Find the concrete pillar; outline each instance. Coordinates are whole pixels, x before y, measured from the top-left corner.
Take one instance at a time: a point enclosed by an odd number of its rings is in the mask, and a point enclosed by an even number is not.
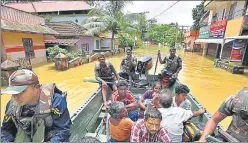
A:
[[[208,43],[204,43],[203,54],[203,56],[206,56],[207,54]]]
[[[224,48],[225,43],[225,39],[224,39],[222,44],[221,47],[220,58],[218,59],[222,59],[223,48]]]

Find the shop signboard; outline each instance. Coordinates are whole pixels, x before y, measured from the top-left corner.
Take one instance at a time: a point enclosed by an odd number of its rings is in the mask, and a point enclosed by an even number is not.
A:
[[[200,28],[199,37],[199,39],[208,39],[209,37],[209,35],[210,25],[206,25],[208,26],[204,26]]]
[[[242,61],[243,56],[245,51],[246,40],[234,40],[233,43],[233,45],[231,53],[230,61],[235,61],[239,62]]]
[[[210,36],[208,37],[215,38],[224,38],[225,31],[227,23],[227,19],[223,19],[225,20],[222,20],[212,23],[210,27]]]

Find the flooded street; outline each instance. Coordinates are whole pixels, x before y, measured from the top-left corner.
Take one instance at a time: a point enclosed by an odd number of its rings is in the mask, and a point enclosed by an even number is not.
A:
[[[182,57],[183,61],[183,68],[179,75],[179,80],[183,83],[189,86],[191,92],[202,105],[212,114],[216,111],[222,102],[229,96],[236,93],[248,84],[248,71],[245,71],[245,75],[235,75],[218,68],[213,68],[213,62],[211,59],[203,57],[195,53],[187,53],[180,51],[176,52]],[[89,83],[83,82],[83,79],[95,79],[94,74],[94,66],[95,62],[73,68],[66,71],[56,71],[53,63],[45,64],[41,65],[37,65],[33,68],[35,73],[37,74],[42,84],[49,83],[56,83],[58,87],[64,91],[68,91],[68,106],[71,115],[82,105],[87,98],[92,95],[94,91],[98,88],[98,84],[94,83]],[[161,51],[162,59],[168,53],[168,49],[164,48],[152,47],[143,47],[132,52],[139,58],[146,55],[149,55],[153,57],[153,67],[149,73],[153,75],[157,56],[157,50],[160,49]],[[107,59],[113,64],[117,71],[121,70],[120,69],[120,64],[122,57],[125,55],[123,54],[112,57]],[[5,108],[7,102],[10,98],[10,96],[1,96],[1,120],[4,114]],[[228,118],[220,124],[226,128],[229,123],[231,118]],[[157,73],[160,72],[163,67],[164,66],[158,63]]]

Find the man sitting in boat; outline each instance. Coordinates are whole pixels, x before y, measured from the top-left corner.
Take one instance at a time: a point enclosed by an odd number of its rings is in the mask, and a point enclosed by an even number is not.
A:
[[[175,89],[176,96],[173,97],[172,106],[175,107],[180,107],[186,110],[191,110],[191,108],[192,106],[190,101],[186,98],[188,93],[190,92],[190,90],[186,85],[182,84],[178,86]]]
[[[56,88],[55,84],[48,84],[40,85],[37,75],[33,72],[29,70],[25,69],[15,71],[10,77],[9,80],[9,86],[6,90],[1,93],[8,94],[12,95],[12,99],[7,103],[6,108],[5,115],[2,123],[1,130],[1,142],[65,142],[69,142],[71,121],[69,113],[67,106],[66,98],[60,90]]]
[[[128,111],[128,115],[131,120],[136,121],[137,119],[138,113],[137,108],[137,104],[136,100],[133,96],[132,94],[128,89],[128,83],[126,81],[122,80],[121,80],[117,83],[117,91],[115,91],[112,95],[112,103],[116,101],[118,101],[123,102]]]
[[[172,100],[173,102],[172,93],[168,90],[166,90],[161,92],[159,101],[162,108],[157,109],[162,113],[162,119],[161,126],[167,129],[169,133],[170,139],[171,137],[172,142],[182,142],[183,128],[183,122],[187,121],[188,120],[192,117],[194,116],[198,116],[202,115],[205,111],[205,109],[200,109],[197,111],[193,112],[190,110],[186,110],[182,108],[178,107],[172,107]]]
[[[145,118],[143,119],[138,120],[132,128],[131,132],[130,141],[131,142],[170,142],[171,140],[168,134],[168,132],[165,128],[161,128],[161,124],[162,116],[158,109],[154,108],[149,108],[145,113]]]
[[[101,53],[98,57],[98,63],[96,63],[95,68],[95,76],[96,80],[97,80],[101,82],[104,105],[102,109],[102,110],[106,110],[107,106],[108,108],[106,96],[107,94],[107,88],[108,86],[114,91],[118,90],[115,84],[115,79],[116,77],[118,81],[119,79],[119,77],[116,71],[113,66],[109,61],[105,61],[105,56],[102,54]],[[109,83],[106,83],[107,82]]]
[[[128,112],[123,102],[116,101],[110,105],[109,111],[108,111],[111,117],[110,117],[108,121],[109,121],[109,129],[110,135],[111,137],[109,141],[112,142],[129,142],[130,139],[131,129],[134,124],[134,122],[129,118],[128,117]]]
[[[134,73],[135,73],[135,69],[137,64],[137,60],[135,56],[132,55],[132,52],[130,47],[129,46],[126,50],[126,55],[122,60],[120,67],[120,71],[119,75],[124,78],[131,81]]]
[[[205,137],[207,135],[211,135],[215,130],[218,124],[228,116],[233,116],[232,121],[227,130],[227,133],[231,135],[235,139],[240,141],[241,142],[248,142],[248,87],[243,88],[238,94],[235,94],[227,98],[221,105],[217,112],[213,115],[211,119],[209,119],[205,127],[204,131],[200,140],[202,142],[206,142]],[[223,140],[230,142],[234,142],[225,139]]]
[[[157,82],[153,85],[152,90],[147,90],[144,94],[140,99],[138,103],[139,103],[140,108],[143,110],[147,110],[149,106],[149,105],[156,106],[154,107],[158,106],[159,103],[158,98],[161,90],[161,86],[162,87],[160,82]]]
[[[164,60],[162,60],[160,52],[160,49],[158,52],[158,56],[160,63],[161,64],[165,64],[164,70],[165,69],[170,72],[172,72],[174,77],[177,78],[179,73],[182,68],[182,60],[180,56],[176,54],[176,49],[174,46],[170,48],[170,54],[165,57]]]

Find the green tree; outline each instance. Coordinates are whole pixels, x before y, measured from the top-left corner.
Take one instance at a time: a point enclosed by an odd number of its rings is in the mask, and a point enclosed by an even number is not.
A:
[[[151,28],[149,28],[146,34],[147,39],[148,39],[154,42],[159,43],[166,43],[170,46],[176,45],[174,44],[176,43],[181,43],[181,42],[183,39],[183,33],[176,27],[170,25],[164,24],[161,25],[153,24]]]
[[[82,26],[87,29],[86,34],[92,35],[101,32],[110,32],[112,33],[111,42],[111,49],[113,49],[113,47],[114,35],[119,33],[124,34],[133,34],[137,31],[133,25],[139,20],[140,16],[139,14],[134,14],[130,13],[124,14],[122,12],[125,6],[131,2],[122,0],[120,1],[112,1],[104,2],[94,9],[89,12],[90,17],[88,18],[84,21]],[[102,4],[105,3],[104,5]]]
[[[191,29],[192,30],[199,30],[200,28],[200,23],[199,25],[200,20],[204,13],[204,1],[201,2],[201,3],[194,8],[192,10],[192,17],[194,21],[192,26]]]

